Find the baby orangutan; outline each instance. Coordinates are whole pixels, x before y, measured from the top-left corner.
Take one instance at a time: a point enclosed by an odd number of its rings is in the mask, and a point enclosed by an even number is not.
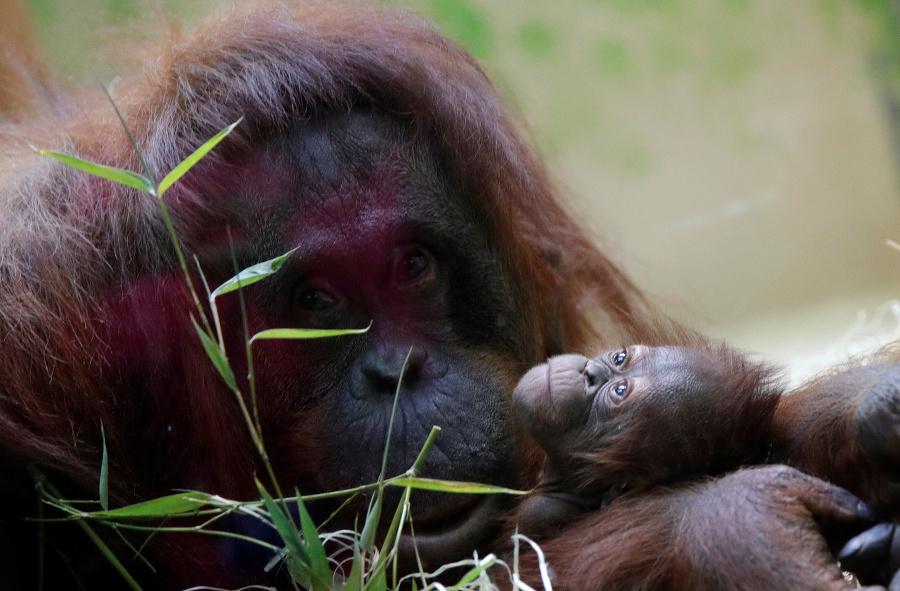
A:
[[[900,406],[900,366],[890,362],[841,370],[809,383],[795,395],[785,396],[772,367],[752,361],[730,347],[704,344],[696,347],[635,345],[590,359],[579,355],[560,355],[528,371],[514,391],[514,404],[520,420],[546,453],[541,483],[521,507],[516,521],[525,535],[541,535],[556,531],[578,516],[603,506],[625,492],[642,490],[700,476],[716,476],[750,464],[784,463],[841,486],[896,518],[898,506],[890,476],[900,466],[899,419],[896,409]],[[803,437],[783,427],[798,412],[811,412]]]
[[[764,461],[770,448],[772,419],[781,394],[770,367],[753,363],[729,348],[654,347],[635,345],[590,359],[579,355],[560,355],[528,371],[514,391],[514,403],[520,420],[546,452],[542,483],[520,510],[519,521],[538,531],[556,529],[584,511],[599,507],[626,490],[642,489],[701,474],[718,474],[743,464]]]

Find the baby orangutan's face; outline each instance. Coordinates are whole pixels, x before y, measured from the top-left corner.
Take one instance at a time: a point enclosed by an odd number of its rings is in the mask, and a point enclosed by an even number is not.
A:
[[[592,359],[579,355],[563,355],[550,358],[547,363],[533,368],[525,374],[514,391],[513,401],[520,420],[549,455],[567,456],[574,453],[590,451],[605,436],[636,421],[644,411],[654,408],[653,416],[670,418],[675,425],[689,425],[697,419],[701,419],[716,401],[714,395],[718,376],[716,360],[702,351],[683,347],[653,347],[634,345],[623,349],[607,352]],[[658,424],[650,427],[666,428],[666,424]]]

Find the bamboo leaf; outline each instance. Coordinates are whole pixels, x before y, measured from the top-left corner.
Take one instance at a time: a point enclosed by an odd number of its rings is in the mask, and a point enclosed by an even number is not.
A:
[[[289,553],[288,564],[291,575],[299,585],[309,587],[312,578],[311,565],[309,557],[303,546],[302,541],[296,528],[277,504],[259,480],[257,478],[256,483],[262,497],[265,506],[280,537],[287,547]]]
[[[363,329],[306,329],[288,328],[268,329],[255,334],[251,339],[251,343],[257,340],[270,339],[310,339],[332,337],[366,333],[369,329],[371,325]]]
[[[366,591],[387,591],[387,580],[385,567],[383,563],[376,568],[375,573],[372,573],[371,578],[366,586]]]
[[[121,562],[107,545],[86,521],[79,519],[78,524],[93,542],[119,574],[123,577],[130,588],[134,591],[143,591],[141,586],[132,576]]]
[[[147,192],[156,195],[156,188],[153,182],[146,177],[130,171],[90,162],[73,156],[48,150],[37,150],[41,154],[52,157],[64,163],[83,171],[102,178]]]
[[[302,532],[310,562],[312,580],[314,589],[322,589],[326,591],[330,591],[333,575],[328,564],[328,557],[322,544],[315,526],[303,503],[298,491],[296,491],[298,512],[299,512]]]
[[[146,518],[162,518],[179,515],[191,514],[202,508],[211,501],[212,496],[205,492],[186,492],[178,493],[111,510],[88,513],[91,517],[106,519]]]
[[[374,548],[375,536],[380,519],[383,501],[382,488],[379,488],[372,500],[368,509],[363,529],[360,535],[359,545],[364,552],[368,553]]]
[[[226,281],[214,290],[210,296],[210,299],[214,299],[220,295],[234,291],[238,289],[255,283],[277,272],[286,260],[296,249],[294,249],[278,257],[251,266],[244,269]]]
[[[108,455],[105,437],[105,431],[101,422],[102,451],[102,455],[100,471],[99,486],[99,498],[101,507],[105,511],[109,510],[108,476]]]
[[[349,574],[341,591],[363,591],[363,560],[359,544],[353,544],[353,550],[354,552],[352,565]]]
[[[242,121],[242,117],[219,132],[209,140],[202,145],[179,164],[163,178],[159,184],[158,191],[159,196],[162,196],[165,191],[185,174],[202,158],[210,151]]]
[[[496,558],[489,554],[478,566],[474,567],[465,574],[455,586],[448,588],[448,591],[458,591],[479,577],[485,571],[496,563]]]
[[[483,494],[501,494],[522,495],[527,494],[527,491],[517,490],[498,486],[469,482],[462,482],[432,479],[416,477],[398,477],[385,483],[394,486],[402,486],[416,489],[440,491],[456,493]]]
[[[238,391],[236,380],[228,362],[215,342],[209,336],[198,324],[192,315],[191,320],[208,356],[227,384],[233,391]]]

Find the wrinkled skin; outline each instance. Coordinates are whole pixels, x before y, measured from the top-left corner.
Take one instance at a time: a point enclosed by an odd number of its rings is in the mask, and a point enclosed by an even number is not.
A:
[[[402,379],[386,469],[388,476],[408,470],[434,424],[443,429],[421,472],[432,479],[473,480],[513,487],[522,486],[523,462],[507,394],[537,346],[523,329],[523,302],[512,292],[513,277],[496,265],[497,247],[489,225],[465,202],[431,146],[407,134],[397,121],[365,110],[332,116],[289,132],[248,155],[235,155],[217,202],[214,224],[231,227],[239,267],[292,250],[291,256],[276,276],[248,287],[244,294],[251,333],[283,326],[315,328],[371,328],[363,335],[312,341],[263,341],[254,346],[261,418],[275,471],[287,482],[306,482],[300,492],[339,490],[377,481],[395,394]],[[412,511],[419,552],[427,568],[437,568],[447,556],[464,556],[473,545],[486,545],[497,532],[491,517],[506,506],[510,498],[418,492]],[[147,284],[117,289],[104,316],[105,342],[118,344],[108,350],[110,374],[138,398],[155,398],[172,376],[148,372],[145,344],[154,327],[134,323],[128,309],[143,308],[149,319],[158,318],[153,300],[141,299]],[[210,281],[225,280],[232,265],[228,244],[193,243]],[[169,477],[172,488],[210,468],[186,463],[178,469],[159,466],[161,478]],[[240,329],[236,294],[228,294],[221,303],[225,326]],[[228,337],[236,375],[246,375],[241,356],[242,330],[232,330]],[[352,528],[367,505],[363,497],[340,515],[335,525]],[[191,427],[175,422],[161,458],[169,457]],[[128,428],[138,431],[159,423],[154,409],[145,409]],[[297,467],[296,452],[315,444],[316,456]],[[155,355],[174,356],[161,339],[153,339]],[[390,489],[387,503],[396,502],[398,489]],[[332,508],[313,506],[324,519]],[[255,197],[263,185],[266,198]]]

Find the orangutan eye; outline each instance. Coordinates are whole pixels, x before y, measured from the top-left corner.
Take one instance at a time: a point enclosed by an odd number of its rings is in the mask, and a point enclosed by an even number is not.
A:
[[[312,313],[318,313],[330,310],[338,304],[338,299],[334,296],[327,292],[316,288],[308,288],[299,292],[297,299],[297,303],[302,311]]]
[[[623,380],[616,383],[611,386],[609,391],[610,395],[614,402],[620,402],[626,398],[629,392],[629,383],[627,380]]]
[[[617,352],[612,355],[612,363],[618,367],[624,364],[628,356],[627,349],[623,349],[622,351]]]
[[[424,248],[420,247],[412,247],[404,250],[396,259],[394,270],[394,279],[400,283],[411,283],[425,279],[433,273],[434,260],[430,252]]]

